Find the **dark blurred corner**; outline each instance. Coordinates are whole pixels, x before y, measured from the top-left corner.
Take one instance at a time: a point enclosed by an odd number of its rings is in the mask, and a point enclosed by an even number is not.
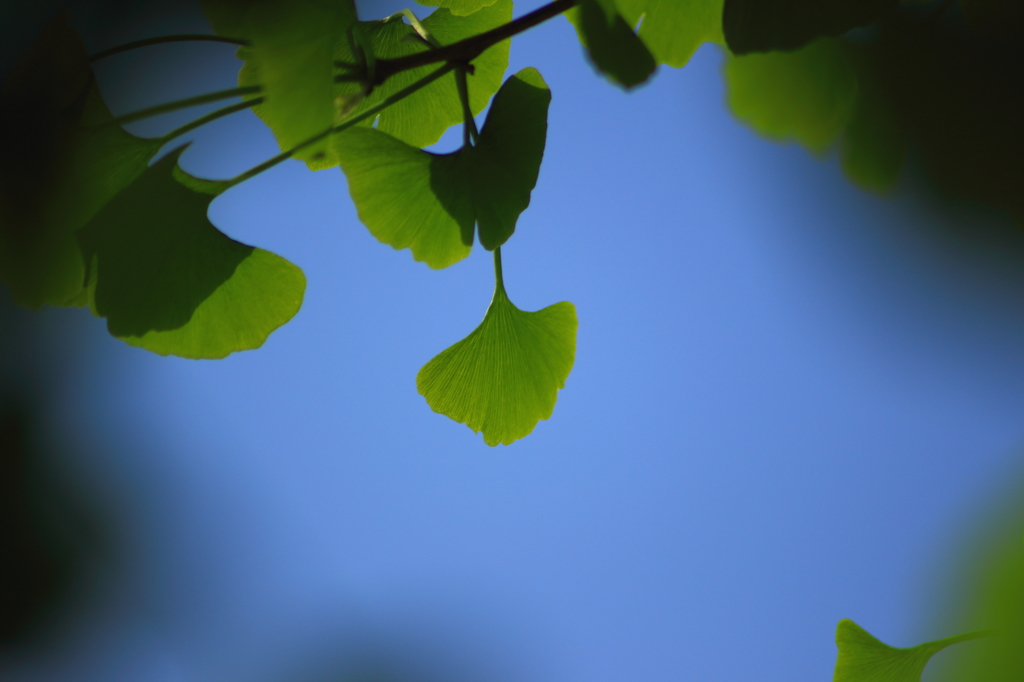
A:
[[[97,513],[59,471],[61,459],[56,439],[49,436],[53,425],[46,405],[61,383],[46,368],[48,352],[53,346],[40,341],[36,312],[15,309],[5,291],[0,297],[0,654],[44,644],[52,633],[60,628],[85,586],[88,569],[108,544],[103,540]]]
[[[923,6],[909,6],[881,24],[877,45],[877,65],[881,81],[912,151],[916,153],[927,174],[943,191],[955,197],[980,202],[1012,214],[1020,224],[1024,219],[1024,108],[1024,4],[1018,0],[969,0],[958,2],[941,1]]]

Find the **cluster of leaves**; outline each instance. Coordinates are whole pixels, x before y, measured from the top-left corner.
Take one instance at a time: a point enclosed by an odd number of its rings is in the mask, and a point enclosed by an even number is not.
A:
[[[538,71],[529,68],[505,80],[511,36],[562,13],[572,22],[594,67],[626,90],[647,81],[661,64],[681,68],[704,41],[725,44],[732,53],[725,69],[736,114],[770,136],[794,138],[819,153],[841,139],[845,166],[855,180],[880,189],[893,184],[911,140],[920,147],[946,183],[998,205],[1021,208],[1020,166],[1003,164],[1020,157],[1019,113],[978,97],[976,80],[960,77],[927,19],[948,6],[903,8],[894,0],[557,0],[513,21],[512,0],[422,0],[439,8],[421,21],[409,10],[378,20],[360,20],[351,0],[203,0],[215,36],[180,36],[239,44],[238,87],[114,118],[101,99],[82,43],[64,19],[55,20],[5,81],[0,100],[3,129],[21,132],[0,149],[0,275],[20,305],[89,306],[116,338],[160,354],[213,359],[260,346],[271,332],[293,317],[301,305],[306,280],[298,267],[271,253],[230,239],[206,219],[213,198],[285,159],[296,158],[315,170],[341,167],[361,221],[377,239],[436,269],[466,258],[475,240],[494,254],[497,274],[494,298],[479,329],[423,367],[416,384],[432,408],[481,432],[487,444],[510,443],[550,416],[573,363],[577,319],[570,303],[527,314],[513,307],[500,280],[500,246],[512,236],[538,177],[546,141],[549,89]],[[193,178],[178,165],[181,147],[157,159],[169,142],[201,124],[249,107],[269,126],[283,152],[232,180]],[[243,99],[155,139],[140,138],[123,130],[122,122],[231,96]],[[1003,0],[962,0],[975,25],[1005,27]],[[425,152],[450,126],[463,124],[464,145],[448,155]],[[934,74],[936,60],[950,67],[930,80],[919,77],[925,63]],[[978,115],[1008,111],[992,125],[978,126]],[[97,58],[172,37],[112,48]],[[475,118],[491,103],[486,122],[478,132]],[[940,94],[951,81],[971,91]],[[1011,50],[1011,41],[991,39],[994,50]],[[972,144],[984,134],[988,146]]]
[[[478,328],[421,368],[416,385],[433,409],[481,433],[488,445],[511,444],[550,416],[574,362],[577,319],[573,305],[564,301],[532,313],[517,309],[504,290],[500,247],[511,238],[540,173],[551,93],[537,69],[527,68],[505,79],[511,35],[565,12],[595,68],[627,90],[648,80],[661,64],[681,68],[704,41],[727,45],[729,98],[736,115],[770,137],[795,139],[818,154],[839,143],[847,173],[866,188],[883,189],[892,186],[913,147],[944,188],[1024,215],[1020,87],[1024,61],[1024,11],[1012,0],[962,0],[908,5],[894,0],[558,0],[514,21],[512,0],[431,0],[438,8],[421,22],[411,11],[372,21],[359,20],[351,0],[266,1],[205,0],[204,9],[218,40],[239,44],[239,87],[114,119],[101,98],[82,42],[64,19],[56,18],[8,77],[0,94],[0,127],[20,132],[0,147],[0,276],[22,306],[88,306],[118,339],[160,354],[213,359],[256,347],[299,311],[306,283],[300,268],[271,253],[230,239],[207,220],[208,205],[219,194],[288,158],[299,159],[316,171],[340,166],[360,219],[375,238],[436,269],[465,259],[476,241],[495,255],[495,296]],[[190,176],[178,164],[182,146],[154,161],[169,142],[201,124],[250,107],[271,129],[283,152],[233,179],[215,181]],[[902,650],[885,645],[849,620],[838,624],[836,682],[915,682],[936,651],[982,634],[970,633]],[[998,575],[983,618],[1003,628],[971,670],[990,680],[1019,679],[1021,664],[1021,558],[1015,554]],[[139,138],[119,124],[166,110],[237,96],[244,99],[154,139]],[[447,155],[423,151],[454,124],[463,124],[463,146]],[[474,119],[491,103],[481,130]]]

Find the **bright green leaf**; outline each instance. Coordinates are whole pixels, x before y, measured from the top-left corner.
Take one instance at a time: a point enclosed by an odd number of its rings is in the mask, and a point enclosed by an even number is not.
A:
[[[799,51],[790,53],[778,52],[731,57],[727,60],[725,69],[728,88],[728,102],[735,115],[764,135],[779,139],[795,139],[814,152],[822,152],[835,141],[850,121],[857,101],[858,85],[855,71],[842,45],[833,39],[821,39]]]
[[[980,633],[971,633],[923,644],[910,648],[895,648],[881,642],[851,620],[844,619],[837,625],[836,638],[838,653],[834,674],[833,682],[920,682],[921,673],[932,656],[950,645],[980,636]]]
[[[574,363],[577,326],[575,307],[569,302],[558,303],[536,312],[524,312],[510,302],[499,280],[494,296],[483,321],[469,336],[444,351],[427,363],[417,375],[417,388],[433,410],[467,426],[475,432],[482,432],[487,445],[509,444],[529,434],[540,420],[548,419],[552,415],[559,390],[563,388]]]
[[[397,249],[410,248],[415,259],[435,268],[445,267],[467,256],[471,248],[476,224],[482,246],[492,250],[506,241],[513,233],[518,216],[529,205],[530,195],[537,179],[545,145],[546,121],[550,92],[537,70],[528,68],[509,78],[496,96],[477,144],[446,155],[425,152],[378,131],[355,127],[337,135],[337,152],[361,221],[381,241]]]
[[[653,57],[645,45],[618,11],[614,0],[581,0],[578,7],[566,12],[566,17],[575,25],[580,41],[587,49],[591,60],[597,69],[622,86],[631,88],[647,80],[654,72],[656,65]]]
[[[874,23],[896,7],[900,0],[725,0],[722,18],[725,38],[729,49],[736,55],[762,51],[799,49],[817,38],[825,36],[838,36],[854,28]]]
[[[700,46],[706,42],[723,43],[724,39],[722,33],[722,14],[723,0],[616,0],[616,4],[630,26],[640,25],[638,33],[657,61],[677,68],[685,65]]]
[[[203,10],[218,35],[247,39],[251,46],[238,48],[238,57],[246,61],[237,79],[240,86],[261,85],[262,93],[250,97],[262,96],[264,101],[252,109],[272,130],[282,150],[287,150],[330,127],[337,121],[334,100],[334,56],[339,43],[348,44],[348,30],[355,22],[356,16],[353,0],[279,0],[260,2],[241,0],[203,0]],[[338,164],[330,155],[329,145],[324,140],[301,150],[295,155],[314,169],[328,168]]]
[[[450,126],[462,121],[463,114],[454,78],[446,76],[384,110],[376,120],[376,129],[418,148],[433,145]],[[512,0],[496,0],[493,4],[465,17],[455,16],[447,9],[438,9],[423,20],[422,25],[442,45],[449,45],[507,23],[512,17]],[[413,29],[403,21],[400,14],[382,20],[359,23],[377,59],[394,58],[429,50]],[[473,62],[474,74],[469,76],[470,105],[474,114],[480,113],[500,86],[508,63],[509,43],[507,39],[486,50]],[[443,66],[437,64],[401,72],[389,78],[348,113],[353,117]],[[339,102],[352,97],[360,90],[357,83],[338,83],[335,92]],[[346,45],[341,44],[334,57],[343,62],[352,62],[354,58]],[[368,127],[375,125],[372,117],[363,124]]]
[[[483,8],[493,5],[496,0],[417,0],[420,4],[428,6],[447,8],[455,15],[460,16],[466,16],[474,13]]]
[[[212,199],[227,188],[229,183],[205,181],[189,176],[176,165],[180,151],[161,159],[98,211],[77,235],[89,269],[91,304],[96,315],[106,317],[110,333],[126,342],[158,353],[193,358],[219,358],[236,351],[259,347],[271,332],[292,318],[300,306],[306,281],[300,269],[277,256],[230,239],[211,225],[205,215]]]
[[[142,140],[109,123],[113,119],[98,93],[84,48],[72,27],[61,17],[51,22],[37,42],[9,74],[0,97],[0,128],[18,133],[7,136],[0,148],[0,277],[11,289],[16,302],[27,307],[84,305],[83,263],[74,234],[96,211],[136,177],[162,145],[158,140]]]

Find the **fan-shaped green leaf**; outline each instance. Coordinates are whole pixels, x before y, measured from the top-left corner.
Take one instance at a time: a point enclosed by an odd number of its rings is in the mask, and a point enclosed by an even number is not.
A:
[[[415,259],[435,268],[445,267],[467,256],[471,248],[476,224],[482,246],[492,250],[506,241],[513,233],[518,216],[527,207],[538,176],[546,135],[546,116],[551,94],[537,70],[528,68],[509,78],[496,96],[476,146],[468,147],[447,155],[425,152],[378,131],[356,127],[338,134],[336,149],[360,218],[375,237],[397,249],[410,248]]]
[[[722,0],[615,0],[618,8],[630,26],[639,26],[638,34],[658,62],[675,67],[683,67],[702,43],[709,42],[723,43],[724,39],[722,33]]]
[[[454,77],[444,77],[384,110],[376,119],[370,118],[362,125],[377,129],[413,146],[421,148],[435,143],[450,126],[462,121],[463,114]],[[447,9],[438,9],[420,23],[442,45],[449,45],[507,23],[512,15],[512,0],[497,0],[492,4],[466,17],[455,15]],[[394,58],[432,49],[424,43],[399,14],[382,20],[359,23],[377,59]],[[480,113],[500,86],[508,63],[509,41],[503,41],[483,52],[473,61],[474,73],[469,78],[470,105],[474,114]],[[437,64],[401,72],[391,77],[351,109],[349,115],[354,116],[428,75],[443,65]],[[355,83],[338,83],[334,96],[341,102],[358,96],[360,86]],[[346,44],[339,44],[334,57],[341,62],[353,62],[354,58]]]
[[[839,649],[833,678],[833,682],[920,682],[920,677],[931,656],[952,644],[978,637],[981,633],[971,633],[923,644],[910,648],[895,648],[881,642],[851,620],[844,619],[837,625],[836,642]]]
[[[493,5],[496,0],[417,0],[420,4],[428,6],[447,8],[455,15],[460,16],[466,16],[474,13],[483,8]]]
[[[566,13],[566,17],[575,25],[580,41],[587,49],[591,60],[597,69],[622,86],[630,88],[647,80],[656,68],[654,58],[640,39],[618,11],[614,0],[581,0],[579,5]]]
[[[417,375],[417,388],[433,410],[467,426],[475,432],[482,432],[487,445],[509,444],[529,434],[540,420],[548,419],[553,412],[558,392],[564,385],[574,363],[577,320],[574,306],[567,302],[558,303],[536,312],[524,312],[510,302],[499,280],[494,296],[483,321],[469,336],[444,351],[427,363]]]
[[[357,21],[353,0],[278,0],[259,2],[240,0],[203,0],[204,12],[218,35],[246,39],[251,46],[238,48],[238,56],[246,62],[239,74],[239,86],[261,85],[262,91],[263,103],[252,108],[274,133],[282,150],[287,150],[333,125],[336,118],[334,99],[334,57],[338,43],[348,43],[348,29]],[[324,141],[300,150],[296,155],[314,169],[332,167],[338,162],[330,156],[329,145]]]
[[[142,172],[162,143],[132,136],[116,125],[108,125],[113,118],[99,95],[82,43],[63,16],[52,21],[32,48],[9,74],[0,97],[0,128],[9,132],[0,148],[0,278],[10,286],[16,303],[35,308],[45,305],[84,305],[83,264],[74,233],[101,207]]]
[[[154,164],[95,214],[77,235],[88,266],[92,308],[97,315],[106,317],[109,333],[131,344],[159,353],[192,358],[221,358],[232,352],[259,347],[271,332],[289,320],[300,307],[306,281],[300,269],[279,257],[228,238],[209,223],[205,214],[212,199],[227,188],[229,183],[204,181],[188,175],[176,165],[180,150]]]
[[[760,51],[797,49],[822,36],[838,36],[854,28],[873,23],[895,8],[900,0],[725,0],[722,18],[725,37],[729,49],[737,55]]]

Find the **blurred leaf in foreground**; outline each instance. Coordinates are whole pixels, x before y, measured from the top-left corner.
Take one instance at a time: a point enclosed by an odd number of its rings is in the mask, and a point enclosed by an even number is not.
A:
[[[833,682],[920,682],[921,674],[932,656],[950,645],[984,636],[984,633],[969,633],[923,644],[910,648],[895,648],[883,643],[851,620],[844,619],[837,625],[836,642],[839,649],[834,673]]]
[[[588,51],[590,59],[596,68],[615,82],[628,89],[645,81],[654,73],[656,66],[654,59],[643,42],[618,11],[614,0],[581,0],[578,6],[566,12],[565,16],[574,24],[581,42]]]
[[[797,52],[778,52],[732,57],[725,63],[729,105],[736,116],[767,136],[779,139],[794,139],[818,154],[832,144],[850,121],[856,104],[858,88],[855,74],[842,45],[832,39],[822,39]]]
[[[77,34],[63,16],[51,21],[35,44],[9,74],[0,97],[0,126],[6,133],[0,149],[0,277],[11,289],[16,302],[27,307],[84,305],[83,263],[74,234],[95,212],[135,178],[161,146],[161,141],[137,138],[109,122],[113,119],[98,91],[85,51]]]
[[[467,426],[475,432],[482,432],[487,445],[509,444],[531,433],[539,421],[547,419],[552,415],[559,390],[563,388],[574,363],[577,325],[575,307],[569,302],[558,303],[536,312],[525,312],[517,308],[507,297],[501,277],[500,253],[495,255],[498,278],[494,296],[483,321],[469,336],[444,351],[427,363],[417,375],[417,388],[433,410]]]
[[[727,57],[726,72],[729,105],[736,116],[762,134],[778,140],[795,140],[816,154],[823,154],[838,142],[844,169],[852,180],[866,189],[885,191],[894,185],[903,167],[908,142],[880,78],[877,51],[831,38],[822,38],[797,51],[759,53]]]
[[[260,347],[270,333],[292,318],[300,307],[306,281],[300,269],[276,255],[232,240],[211,225],[206,216],[210,201],[228,187],[229,183],[204,181],[185,174],[177,164],[180,149],[149,168],[104,207],[78,232],[82,250],[88,264],[92,311],[107,318],[109,333],[129,343],[163,355],[171,354],[189,358],[221,358],[232,352]]]
[[[482,245],[491,250],[505,242],[513,233],[519,214],[528,207],[532,190],[536,183],[545,145],[547,111],[551,94],[538,71],[528,68],[509,78],[496,96],[476,146],[465,147],[454,153],[440,155],[422,151],[378,131],[355,127],[337,135],[336,148],[360,219],[375,237],[397,249],[410,248],[415,259],[435,268],[447,267],[470,253],[476,228]]]

